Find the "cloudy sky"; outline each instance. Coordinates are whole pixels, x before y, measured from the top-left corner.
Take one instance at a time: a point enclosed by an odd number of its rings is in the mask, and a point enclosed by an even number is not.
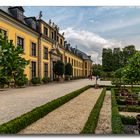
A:
[[[74,47],[77,45],[78,49],[82,50],[83,51],[92,56],[92,59],[94,63],[101,63],[102,48],[106,48],[123,47],[132,44],[136,46],[136,49],[140,50],[140,7],[85,7],[76,7],[78,6],[72,7],[47,7],[49,6],[43,7],[31,7],[27,6],[29,7],[24,7],[26,16],[34,16],[38,17],[39,11],[42,11],[43,15],[42,19],[48,22],[50,18],[55,24],[57,24],[60,28],[61,32],[65,32],[65,37],[68,42]]]

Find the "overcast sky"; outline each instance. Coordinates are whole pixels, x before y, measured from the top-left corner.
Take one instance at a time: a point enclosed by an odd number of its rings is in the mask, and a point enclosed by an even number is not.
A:
[[[92,56],[92,60],[96,63],[101,63],[102,48],[106,48],[123,47],[132,44],[136,46],[136,49],[140,50],[140,7],[85,7],[76,7],[78,6],[72,7],[52,7],[48,6],[44,7],[31,7],[27,6],[29,7],[24,7],[26,16],[33,16],[37,17],[39,15],[39,11],[42,11],[43,15],[42,19],[48,22],[50,18],[55,24],[57,24],[60,28],[61,32],[65,32],[65,37],[68,42],[74,47],[77,45],[78,49],[82,50],[83,51]]]

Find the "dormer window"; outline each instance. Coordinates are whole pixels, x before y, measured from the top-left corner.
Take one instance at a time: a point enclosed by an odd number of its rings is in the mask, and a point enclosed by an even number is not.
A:
[[[18,14],[18,19],[22,21],[23,19],[23,13],[20,11],[19,10],[17,16]]]
[[[36,18],[34,17],[27,17],[23,19],[25,20],[25,21],[31,28],[36,29]]]
[[[23,16],[24,11],[23,7],[17,6],[13,7],[10,7],[9,9],[13,17],[17,18],[18,20],[23,21],[24,14]]]

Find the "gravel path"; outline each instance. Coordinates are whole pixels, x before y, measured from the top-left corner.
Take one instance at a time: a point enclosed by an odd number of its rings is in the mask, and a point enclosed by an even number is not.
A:
[[[40,106],[50,101],[65,95],[69,93],[85,86],[88,85],[94,84],[94,82],[87,79],[84,79],[80,80],[75,80],[67,82],[61,83],[52,83],[44,85],[27,87],[26,88],[10,89],[6,89],[6,91],[0,91],[0,124],[1,124],[17,117],[20,116],[25,113],[30,111],[36,107]]]
[[[112,130],[111,125],[111,93],[110,91],[106,91],[106,94],[104,100],[103,105],[101,109],[98,122],[95,132],[95,134],[111,134]]]
[[[129,116],[131,116],[136,117],[139,113],[140,115],[140,113],[134,112],[119,112],[120,115]]]
[[[83,128],[93,107],[95,104],[100,94],[102,89],[97,89],[91,88],[89,89],[67,103],[63,105],[57,109],[47,115],[43,118],[40,119],[36,122],[32,124],[20,132],[20,134],[79,134]]]

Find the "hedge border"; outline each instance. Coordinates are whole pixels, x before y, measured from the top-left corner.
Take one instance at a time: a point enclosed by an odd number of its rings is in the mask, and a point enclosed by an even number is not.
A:
[[[18,133],[18,132],[34,122],[43,117],[52,111],[64,104],[72,99],[76,97],[82,93],[86,90],[92,87],[93,86],[89,85],[87,86],[86,86],[82,88],[72,92],[68,94],[54,100],[41,106],[36,108],[31,111],[24,114],[19,117],[16,118],[8,122],[1,125],[0,126],[0,134],[14,134]]]
[[[137,121],[135,117],[131,116],[128,116],[120,115],[121,119],[123,124],[128,125],[137,125]]]
[[[124,130],[123,126],[119,113],[117,103],[115,97],[115,92],[113,87],[111,90],[112,95],[111,96],[112,111],[112,133],[115,134],[124,134]]]
[[[140,106],[134,106],[128,105],[130,106],[122,105],[118,105],[118,107],[119,111],[128,112],[136,112],[140,113]]]
[[[86,123],[85,124],[85,125],[83,129],[80,133],[81,134],[94,134],[95,132],[95,130],[97,125],[100,112],[104,99],[106,92],[106,88],[103,88],[103,89],[100,96],[96,102],[96,103],[93,108],[90,114]]]

